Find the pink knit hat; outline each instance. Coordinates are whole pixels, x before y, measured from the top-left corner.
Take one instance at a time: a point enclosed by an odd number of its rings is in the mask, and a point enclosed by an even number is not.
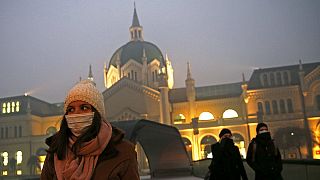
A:
[[[66,113],[67,108],[71,102],[78,101],[78,100],[86,102],[93,106],[100,114],[103,120],[106,120],[106,116],[105,112],[104,101],[103,96],[99,91],[91,80],[82,80],[69,90],[69,91],[65,99],[64,106],[64,113]]]

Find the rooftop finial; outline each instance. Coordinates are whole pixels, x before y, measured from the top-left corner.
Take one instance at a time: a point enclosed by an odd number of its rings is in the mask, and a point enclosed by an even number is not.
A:
[[[191,75],[191,66],[189,62],[187,62],[187,79],[191,79],[192,78]]]
[[[303,70],[302,63],[301,59],[299,59],[299,70],[302,71]]]
[[[89,67],[89,72],[88,79],[92,81],[93,81],[93,76],[92,72],[91,63]]]

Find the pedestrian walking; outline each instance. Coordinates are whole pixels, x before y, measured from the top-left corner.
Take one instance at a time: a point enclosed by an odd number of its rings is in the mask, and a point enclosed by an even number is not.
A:
[[[241,178],[244,180],[248,180],[247,175],[245,170],[243,164],[240,154],[239,149],[236,145],[235,147],[232,137],[232,134],[230,130],[225,128],[226,129],[222,129],[220,133],[219,132],[220,141],[212,145],[211,144],[212,155],[213,157],[211,163],[209,167],[210,172],[210,180],[240,180]]]
[[[263,123],[259,123],[256,128],[256,132],[257,134],[255,138],[253,138],[249,145],[247,153],[247,162],[250,167],[255,171],[255,180],[281,180],[283,179],[281,175],[282,167],[281,155],[274,141],[271,137],[267,124]]]

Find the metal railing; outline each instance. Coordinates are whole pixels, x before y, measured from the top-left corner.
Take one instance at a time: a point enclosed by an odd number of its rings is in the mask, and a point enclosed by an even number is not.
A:
[[[285,180],[319,180],[320,178],[320,160],[283,160],[283,168],[282,175],[284,179]],[[193,164],[193,174],[194,176],[203,178],[207,172],[208,170],[208,166],[210,165],[211,159],[203,159],[205,160],[194,161]],[[247,164],[245,160],[244,159],[243,163],[247,173],[249,180],[254,180],[254,172]]]

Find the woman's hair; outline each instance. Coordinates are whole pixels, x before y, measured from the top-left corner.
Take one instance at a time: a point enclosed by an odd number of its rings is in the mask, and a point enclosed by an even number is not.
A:
[[[70,129],[68,127],[67,122],[65,116],[63,116],[61,123],[59,132],[52,136],[51,142],[50,146],[48,150],[49,153],[56,153],[59,160],[61,160],[65,158],[66,157],[67,147],[69,143],[69,138],[71,137],[72,133]],[[92,123],[85,132],[80,135],[75,142],[72,147],[71,150],[77,157],[78,155],[78,151],[83,143],[89,141],[97,136],[99,132],[101,125],[102,119],[98,111],[93,107],[92,108],[93,113],[94,111],[94,115]]]

